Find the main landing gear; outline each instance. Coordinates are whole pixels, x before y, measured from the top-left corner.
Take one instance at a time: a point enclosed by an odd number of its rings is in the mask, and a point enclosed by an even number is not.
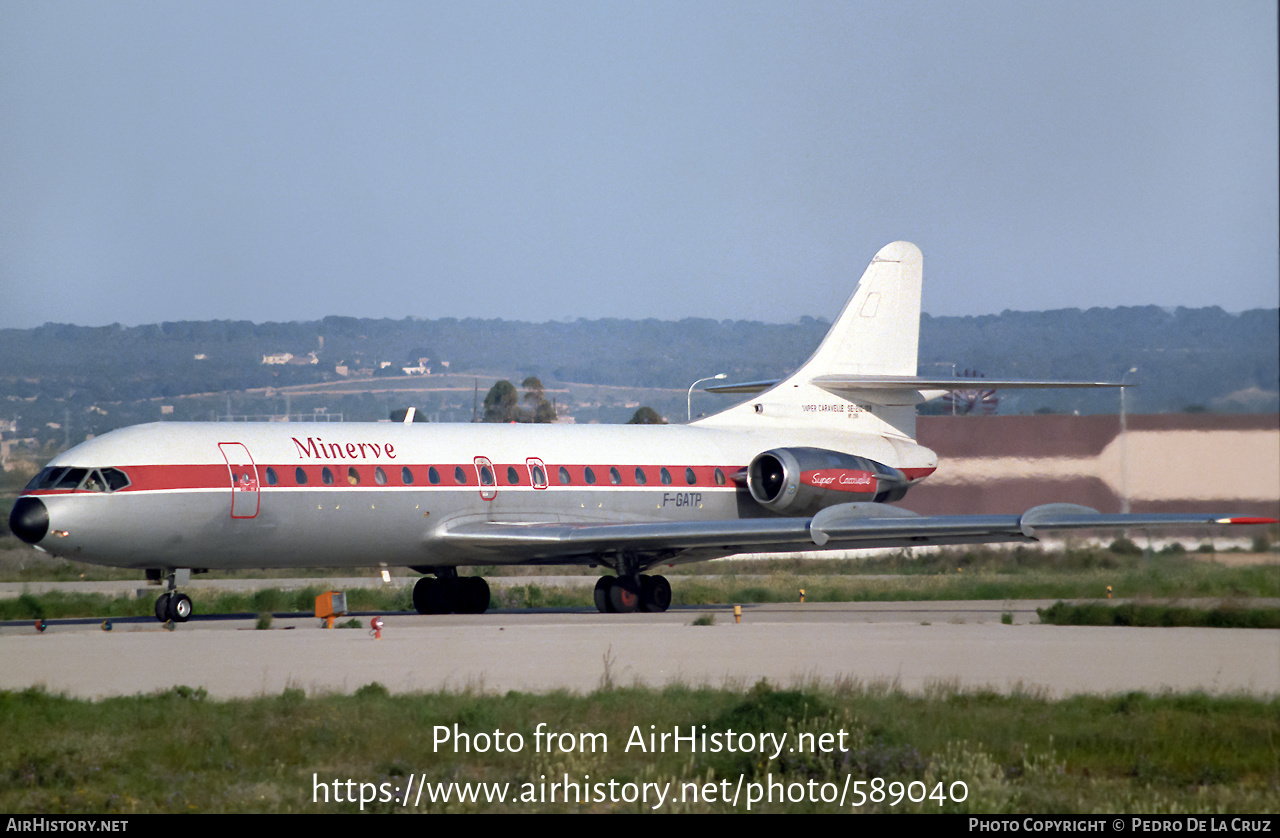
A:
[[[490,588],[482,577],[459,577],[454,568],[425,569],[415,568],[423,572],[434,572],[437,578],[424,577],[418,580],[413,589],[413,604],[419,614],[480,614],[488,609],[490,602]]]
[[[606,613],[631,613],[637,611],[656,613],[666,611],[671,603],[672,595],[670,583],[662,575],[617,576],[605,575],[597,581],[594,592],[594,602],[599,612]]]

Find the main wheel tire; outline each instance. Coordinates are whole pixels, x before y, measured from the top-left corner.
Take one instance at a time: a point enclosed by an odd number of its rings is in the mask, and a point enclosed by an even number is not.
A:
[[[640,607],[644,612],[658,613],[665,612],[671,604],[672,594],[670,583],[661,575],[640,577],[642,583]]]
[[[447,614],[454,613],[457,608],[459,586],[457,579],[432,579],[426,591],[427,614]]]
[[[163,623],[168,622],[170,618],[169,609],[170,593],[163,593],[157,599],[155,603],[154,610],[155,616],[157,620]]]
[[[191,599],[185,594],[177,593],[170,597],[168,604],[168,608],[170,617],[174,622],[181,623],[187,622],[190,618],[193,612],[193,605]]]
[[[435,580],[428,577],[422,577],[415,583],[412,594],[412,599],[415,610],[420,614],[429,614],[428,592]]]
[[[614,611],[618,613],[633,613],[638,609],[640,600],[640,593],[638,581],[625,577],[619,577],[610,588],[610,602]]]
[[[486,581],[481,577],[463,577],[458,580],[456,608],[458,614],[482,614],[488,609],[491,599],[490,589]]]
[[[617,578],[609,574],[600,578],[595,585],[594,594],[594,603],[600,613],[613,613],[614,610],[611,601],[610,590]]]

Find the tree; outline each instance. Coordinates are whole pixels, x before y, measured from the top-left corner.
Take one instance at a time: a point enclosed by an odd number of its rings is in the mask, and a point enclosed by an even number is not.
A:
[[[649,406],[642,406],[636,412],[627,424],[666,424],[666,420]]]
[[[521,386],[525,389],[524,401],[529,405],[530,411],[522,416],[520,421],[531,421],[535,423],[554,423],[558,417],[553,405],[545,399],[544,386],[538,377],[530,376],[523,381]]]
[[[552,403],[544,400],[538,404],[534,411],[532,421],[535,423],[555,423],[558,417],[555,407]]]
[[[536,404],[545,400],[544,395],[544,386],[538,377],[530,376],[523,380],[521,385],[525,390],[524,400]]]
[[[505,423],[520,421],[519,396],[514,385],[510,381],[502,380],[497,382],[488,392],[484,400],[484,410],[483,421],[489,423]]]

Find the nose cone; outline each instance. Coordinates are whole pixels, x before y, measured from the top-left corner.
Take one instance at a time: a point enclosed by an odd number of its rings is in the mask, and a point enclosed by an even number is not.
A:
[[[9,526],[12,532],[20,539],[29,544],[35,544],[42,540],[48,532],[49,526],[49,515],[46,507],[40,499],[35,497],[20,497],[14,505],[9,520]]]

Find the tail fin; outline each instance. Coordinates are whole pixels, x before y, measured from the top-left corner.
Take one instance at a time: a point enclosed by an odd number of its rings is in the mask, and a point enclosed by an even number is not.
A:
[[[912,243],[896,242],[881,248],[865,271],[852,296],[815,352],[788,380],[809,379],[822,375],[842,374],[915,376],[917,369],[922,279],[922,252]]]
[[[775,422],[780,426],[914,437],[916,403],[921,399],[918,392],[901,388],[891,391],[862,392],[845,389],[836,393],[812,383],[819,376],[915,376],[917,371],[922,270],[922,253],[913,243],[895,242],[880,249],[866,270],[851,297],[816,350],[796,372],[750,401],[699,421],[703,425],[749,425],[757,427]],[[737,393],[763,389],[747,386],[736,389]],[[734,388],[715,388],[732,393]]]

